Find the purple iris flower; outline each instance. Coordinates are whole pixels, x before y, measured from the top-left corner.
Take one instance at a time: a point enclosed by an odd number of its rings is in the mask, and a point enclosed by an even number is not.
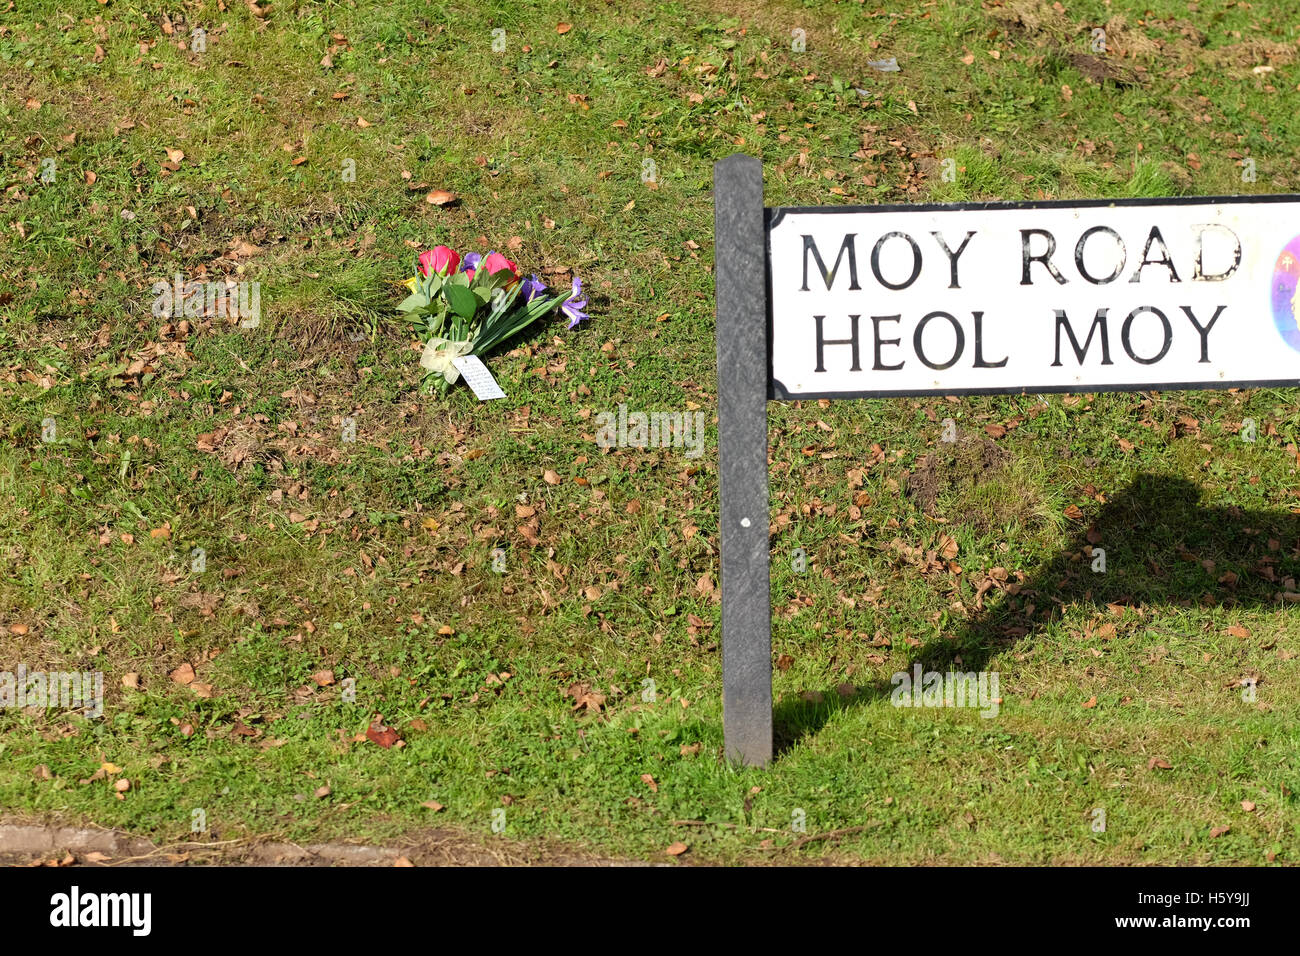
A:
[[[562,305],[561,310],[570,320],[567,329],[573,329],[583,320],[590,317],[581,310],[587,306],[587,300],[577,298],[581,293],[582,284],[581,279],[575,276],[572,285],[572,296]]]
[[[525,304],[529,303],[539,295],[546,291],[546,285],[535,274],[528,278],[523,280],[521,286],[521,291],[523,298]]]
[[[465,255],[462,261],[461,271],[469,273],[471,280],[482,259],[482,255],[476,252],[470,252]]]

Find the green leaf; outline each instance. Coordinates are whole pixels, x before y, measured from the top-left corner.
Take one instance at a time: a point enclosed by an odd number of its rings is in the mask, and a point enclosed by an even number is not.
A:
[[[511,337],[530,325],[552,308],[557,300],[539,297],[522,307],[512,309],[508,306],[498,314],[496,312],[484,325],[475,341],[475,354],[482,355],[498,343]]]
[[[428,305],[428,299],[423,295],[418,292],[414,292],[401,302],[397,307],[398,310],[404,312],[413,312],[421,309]]]
[[[465,319],[472,319],[478,310],[479,300],[467,287],[455,284],[447,284],[444,288],[444,293],[448,304],[455,313]]]

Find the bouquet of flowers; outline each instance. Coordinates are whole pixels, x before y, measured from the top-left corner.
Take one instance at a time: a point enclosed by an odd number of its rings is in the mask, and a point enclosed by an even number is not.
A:
[[[497,252],[466,254],[463,258],[447,246],[438,246],[418,256],[418,274],[405,282],[411,294],[397,306],[425,346],[420,363],[427,371],[424,386],[444,394],[461,376],[452,360],[463,355],[485,356],[492,348],[558,308],[569,320],[569,330],[586,318],[581,279],[574,277],[571,290],[555,294],[535,275],[522,279],[518,265]]]

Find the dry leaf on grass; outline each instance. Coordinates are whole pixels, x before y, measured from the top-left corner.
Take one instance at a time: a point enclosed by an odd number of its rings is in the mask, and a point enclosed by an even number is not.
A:
[[[196,676],[191,664],[184,663],[170,673],[171,681],[184,685],[188,685],[194,682]]]
[[[564,695],[574,699],[573,711],[584,710],[599,713],[606,702],[606,696],[597,692],[588,683],[574,683],[565,690]]]
[[[372,724],[364,735],[373,742],[386,749],[390,748],[401,742],[399,735],[390,727],[385,727],[380,724]]]

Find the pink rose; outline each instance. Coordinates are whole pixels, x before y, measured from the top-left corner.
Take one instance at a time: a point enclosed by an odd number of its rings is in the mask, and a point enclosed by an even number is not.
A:
[[[419,257],[419,268],[422,275],[426,276],[437,273],[445,276],[455,271],[459,264],[460,255],[448,247],[441,245],[423,253]]]
[[[518,277],[518,265],[497,252],[490,252],[483,262],[482,268],[486,270],[489,275],[495,275],[498,271],[507,270],[516,278]]]

